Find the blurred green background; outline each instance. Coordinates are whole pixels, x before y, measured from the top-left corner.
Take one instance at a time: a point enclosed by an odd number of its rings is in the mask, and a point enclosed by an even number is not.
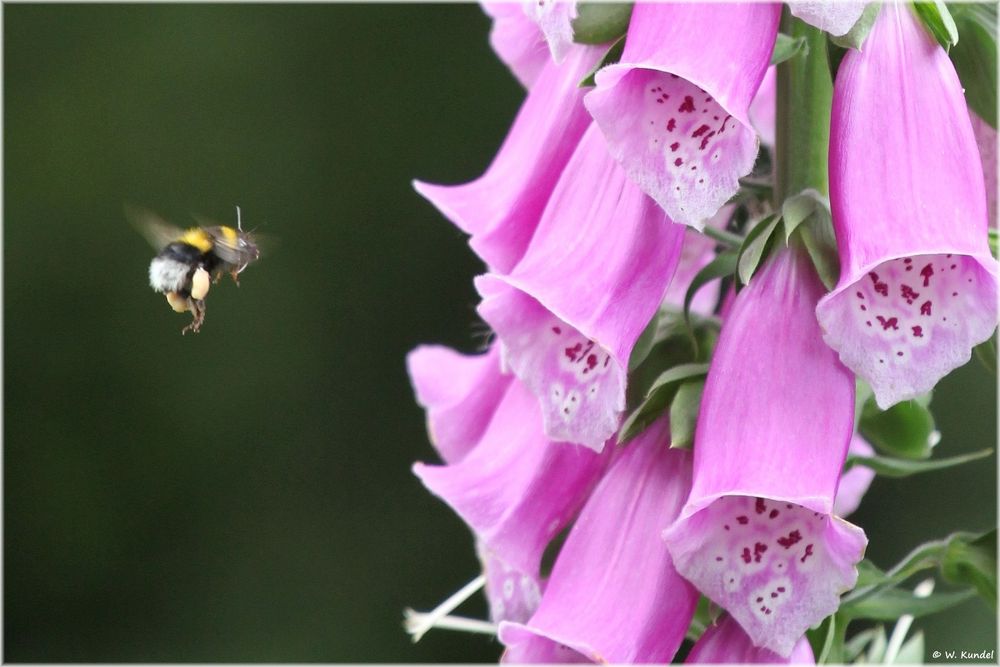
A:
[[[403,355],[419,342],[439,342],[472,351],[478,330],[471,277],[482,270],[462,235],[411,190],[411,178],[460,183],[481,173],[505,134],[523,92],[487,46],[489,21],[475,5],[9,5],[4,6],[4,656],[5,661],[470,662],[496,660],[500,646],[489,638],[437,631],[413,646],[400,628],[403,607],[429,608],[478,573],[471,538],[457,517],[423,490],[408,466],[434,457],[406,378]],[[179,335],[190,316],[174,314],[146,283],[151,250],[121,215],[123,201],[146,205],[183,224],[191,211],[230,222],[239,203],[245,226],[259,226],[280,242],[270,255],[243,274],[239,290],[228,281],[213,288],[202,333]],[[996,524],[996,459],[905,481],[879,480],[855,519],[870,532],[869,556],[885,568],[922,540]],[[974,363],[943,381],[934,401],[945,455],[993,446],[996,439],[996,380]],[[984,604],[974,601],[922,622],[929,648],[995,648],[995,620]],[[485,615],[485,605],[476,598],[467,613]]]

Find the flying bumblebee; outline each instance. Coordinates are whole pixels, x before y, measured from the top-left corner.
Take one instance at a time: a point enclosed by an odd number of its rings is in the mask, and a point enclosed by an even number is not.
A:
[[[237,206],[237,228],[220,225],[202,225],[184,230],[169,224],[153,212],[126,204],[126,216],[158,251],[149,266],[150,285],[156,292],[165,293],[168,304],[178,313],[190,311],[193,316],[192,322],[182,329],[182,335],[189,331],[198,332],[204,322],[206,310],[205,299],[211,283],[216,283],[227,273],[239,285],[238,275],[249,265],[258,259],[260,254],[255,237],[242,229],[239,206]]]

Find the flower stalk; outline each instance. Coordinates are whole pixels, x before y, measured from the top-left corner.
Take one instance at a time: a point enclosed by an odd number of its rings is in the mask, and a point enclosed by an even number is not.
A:
[[[775,210],[780,210],[785,199],[808,189],[812,189],[828,197],[828,148],[830,132],[830,113],[833,91],[828,61],[825,33],[790,15],[786,9],[782,16],[781,31],[794,39],[803,38],[807,47],[800,54],[778,65],[777,71],[776,124],[776,146],[774,202]]]

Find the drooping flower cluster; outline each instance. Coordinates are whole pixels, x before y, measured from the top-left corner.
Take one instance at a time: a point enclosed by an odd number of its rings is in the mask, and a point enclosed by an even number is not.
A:
[[[526,98],[494,161],[479,179],[463,185],[414,184],[415,188],[465,233],[488,270],[475,279],[480,315],[496,335],[485,352],[471,355],[423,345],[408,356],[409,373],[442,464],[413,466],[418,479],[471,527],[493,623],[507,662],[670,662],[689,637],[688,662],[813,662],[805,631],[839,609],[842,594],[854,587],[867,541],[864,531],[841,518],[857,508],[875,473],[858,465],[843,473],[847,456],[870,457],[874,452],[856,431],[856,376],[870,384],[881,408],[928,391],[941,376],[968,360],[971,347],[989,337],[996,326],[997,266],[987,247],[987,200],[975,137],[957,77],[947,56],[906,5],[880,8],[863,51],[849,50],[837,73],[832,115],[829,199],[841,264],[839,283],[827,294],[811,247],[792,227],[756,248],[761,265],[739,292],[702,279],[741,231],[738,212],[765,227],[782,202],[746,202],[740,180],[755,170],[760,144],[775,148],[775,73],[770,64],[782,15],[781,4],[634,4],[618,61],[599,68],[592,88],[579,85],[609,48],[574,42],[574,24],[585,7],[550,1],[487,5],[493,48],[527,89]],[[846,34],[866,9],[863,2],[793,4],[790,14],[834,35]],[[695,399],[693,452],[672,447],[686,414],[680,401],[661,403],[675,376]],[[716,334],[677,351],[697,336],[669,336],[670,323],[687,322],[686,311]],[[692,622],[701,596],[725,613],[701,631]],[[425,631],[441,614],[414,619]]]

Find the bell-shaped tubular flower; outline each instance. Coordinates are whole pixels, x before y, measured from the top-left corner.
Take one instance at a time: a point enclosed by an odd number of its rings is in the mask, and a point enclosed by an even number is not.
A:
[[[776,87],[777,81],[776,66],[771,66],[767,70],[760,86],[749,108],[749,118],[753,127],[758,133],[761,143],[771,148],[775,147],[776,133]]]
[[[789,657],[783,658],[769,649],[756,647],[737,622],[730,615],[726,615],[714,624],[708,627],[692,648],[685,661],[686,664],[815,664],[815,658],[808,640],[804,636],[797,642]]]
[[[836,490],[853,428],[855,380],[823,342],[812,310],[824,289],[805,252],[786,247],[773,256],[735,300],[724,321],[706,381],[696,430],[693,488],[679,520],[664,533],[677,570],[735,618],[757,646],[788,657],[805,630],[839,608],[839,595],[853,587],[857,577],[855,565],[862,557],[867,542],[862,530],[832,515]]]
[[[845,473],[841,477],[834,504],[834,515],[845,518],[857,510],[875,477],[875,471],[865,466],[859,465],[854,465]],[[849,447],[848,453],[855,456],[870,457],[875,454],[873,447],[856,432],[852,437]]]
[[[970,111],[970,117],[980,154],[983,170],[987,201],[989,225],[992,229],[997,227],[997,190],[998,186],[997,175],[997,146],[998,140],[997,131],[985,121],[973,112]]]
[[[841,0],[794,0],[788,3],[791,14],[817,28],[835,36],[845,35],[851,29],[861,16],[867,4],[863,1]]]
[[[577,85],[602,55],[599,47],[581,47],[572,50],[563,65],[547,64],[532,87],[497,155],[487,170],[480,178],[462,185],[439,185],[414,181],[414,188],[463,231],[471,235],[470,246],[494,270],[506,273],[519,261],[530,241],[554,186],[590,121],[581,101],[583,92]]]
[[[416,463],[413,470],[429,490],[449,504],[474,532],[482,546],[516,571],[538,577],[543,552],[554,536],[573,519],[606,466],[608,456],[566,443],[550,442],[543,433],[540,409],[534,396],[521,382],[510,383],[489,425],[476,447],[457,463],[441,466]]]
[[[505,362],[534,392],[541,404],[546,433],[551,440],[573,442],[598,450],[617,429],[625,403],[625,388],[629,357],[635,342],[663,300],[680,255],[684,227],[672,224],[659,207],[635,187],[607,152],[598,129],[592,125],[580,143],[556,187],[525,257],[507,277],[490,274],[476,278],[476,286],[483,299],[477,311],[499,336]]]
[[[690,485],[690,453],[671,449],[667,419],[661,419],[624,447],[594,491],[569,534],[557,558],[537,612],[526,624],[501,623],[498,636],[507,649],[502,660],[514,663],[568,662],[669,663],[680,645],[691,620],[698,596],[693,587],[676,573],[659,533],[663,522],[677,517]]]
[[[842,269],[837,287],[821,301],[816,311],[826,342],[838,352],[842,362],[870,384],[882,409],[931,390],[941,377],[970,360],[971,348],[989,338],[997,323],[997,263],[988,250],[987,210],[982,169],[961,85],[949,58],[905,4],[884,4],[862,51],[850,50],[840,65],[834,90],[830,148],[830,198]]]
[[[748,109],[770,61],[780,15],[780,4],[668,3],[638,3],[634,6],[621,61],[596,73],[596,88],[585,97],[585,104],[607,138],[609,149],[638,187],[659,203],[674,221],[700,228],[739,188],[738,179],[751,171],[758,151],[758,140],[748,118]]]
[[[407,355],[407,368],[418,404],[425,408],[429,438],[443,460],[448,463],[458,462],[476,445],[492,419],[494,411],[513,379],[511,375],[501,373],[499,346],[493,345],[486,354],[465,355],[446,347],[434,345],[421,345]]]
[[[522,5],[526,14],[533,20],[544,35],[553,59],[557,63],[562,63],[574,45],[573,39],[574,35],[572,24],[577,15],[577,4],[575,0],[523,0]]]
[[[529,18],[520,6],[507,2],[481,2],[484,11],[493,21],[489,38],[492,49],[525,88],[530,89],[550,59],[549,52],[545,37],[536,22]]]

